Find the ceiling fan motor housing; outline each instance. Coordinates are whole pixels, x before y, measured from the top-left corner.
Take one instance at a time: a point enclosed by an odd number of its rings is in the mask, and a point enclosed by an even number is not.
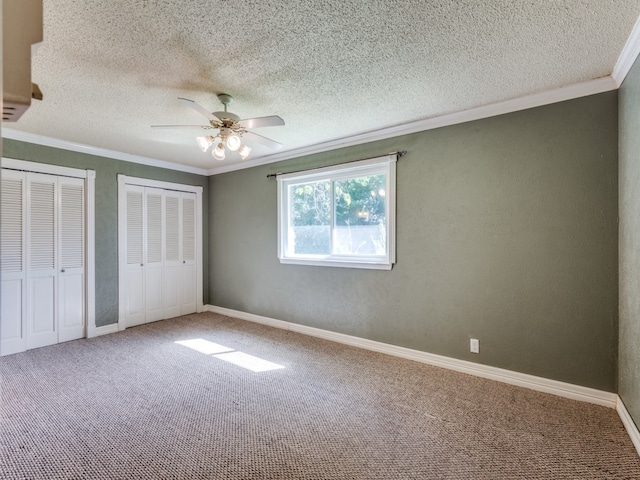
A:
[[[222,93],[217,95],[218,99],[224,106],[224,112],[213,112],[213,115],[222,120],[225,127],[231,127],[230,123],[235,122],[240,120],[239,116],[234,114],[227,111],[227,107],[233,102],[233,97],[228,94]],[[231,122],[227,123],[225,120],[230,120]]]
[[[216,112],[212,112],[214,116],[215,116],[220,119],[223,123],[224,124],[226,120],[227,120],[231,121],[227,123],[232,123],[236,122],[240,120],[240,117],[237,115],[229,112],[223,111],[220,111]]]

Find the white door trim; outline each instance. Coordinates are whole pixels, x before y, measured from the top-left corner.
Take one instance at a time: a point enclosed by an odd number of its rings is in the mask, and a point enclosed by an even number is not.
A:
[[[3,157],[1,166],[4,168],[32,172],[66,176],[80,178],[86,178],[90,175],[89,172],[93,172],[93,176],[95,177],[95,171],[91,170],[87,170],[50,164],[46,164]]]
[[[126,185],[131,185],[160,188],[166,190],[196,193],[196,276],[197,312],[203,312],[203,250],[202,235],[203,201],[202,197],[203,187],[134,177],[119,174],[117,178],[118,184],[118,253],[119,305],[118,330],[123,330],[127,327],[125,319],[125,302],[126,294],[125,290],[126,256],[122,254],[126,241],[126,218],[124,214],[126,210]]]
[[[85,180],[85,198],[86,204],[85,233],[86,243],[85,247],[86,265],[85,293],[86,297],[86,336],[91,337],[95,335],[95,219],[95,182],[96,174],[95,170],[74,168],[1,157],[0,167],[10,169],[30,172],[81,178]]]

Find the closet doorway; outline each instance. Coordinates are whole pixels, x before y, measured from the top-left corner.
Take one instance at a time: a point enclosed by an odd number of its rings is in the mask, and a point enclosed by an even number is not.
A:
[[[202,311],[203,307],[202,292],[202,187],[156,181],[118,175],[119,267],[119,329]]]
[[[94,195],[95,171],[83,170],[11,159],[2,159],[0,214],[1,301],[0,322],[0,356],[85,337],[94,329]]]

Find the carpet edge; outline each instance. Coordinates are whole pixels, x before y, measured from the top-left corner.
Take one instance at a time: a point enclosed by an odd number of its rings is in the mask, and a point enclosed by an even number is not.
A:
[[[528,374],[430,353],[321,329],[298,324],[263,316],[213,305],[205,305],[202,310],[253,322],[329,340],[365,349],[395,356],[472,375],[563,397],[616,409],[618,404],[618,394]]]

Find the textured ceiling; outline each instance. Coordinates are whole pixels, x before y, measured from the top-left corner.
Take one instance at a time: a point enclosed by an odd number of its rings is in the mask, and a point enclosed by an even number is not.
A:
[[[194,131],[150,129],[151,124],[199,124],[204,119],[176,99],[181,96],[195,100],[212,111],[222,110],[215,93],[230,93],[235,99],[229,110],[243,118],[278,114],[287,125],[253,130],[284,144],[283,152],[300,148],[609,76],[640,13],[640,0],[442,0],[438,1],[332,0],[297,1],[179,0],[44,0],[44,41],[33,57],[33,78],[45,95],[17,122],[3,127],[57,139],[204,169],[238,163],[239,159],[218,162],[196,148]],[[250,160],[274,153],[257,146]]]

